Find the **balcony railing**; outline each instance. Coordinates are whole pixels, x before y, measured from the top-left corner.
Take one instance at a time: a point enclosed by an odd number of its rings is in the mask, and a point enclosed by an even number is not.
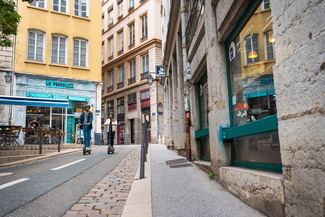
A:
[[[141,74],[141,80],[147,79],[148,75],[149,77],[149,72],[145,72]]]
[[[148,38],[147,34],[146,36],[144,36],[141,38],[141,42],[143,42],[147,40]]]
[[[119,55],[123,54],[124,50],[123,52],[123,48],[122,50],[118,51],[118,55]]]
[[[123,15],[121,15],[118,17],[118,21],[119,21],[123,19]]]
[[[129,7],[128,12],[131,13],[134,9],[134,7]]]
[[[108,29],[112,27],[113,26],[113,22],[108,25]]]
[[[107,88],[107,93],[109,93],[113,91],[114,89],[114,87],[112,86],[108,87]]]
[[[129,78],[128,81],[128,85],[130,85],[136,82],[136,77],[131,77],[133,78]]]
[[[112,55],[108,57],[108,61],[112,60],[113,59],[113,55]]]
[[[133,43],[129,45],[129,49],[131,49],[136,45]]]
[[[196,29],[200,16],[202,6],[201,1],[202,0],[195,0],[190,15],[186,28],[185,34],[186,36],[186,44],[188,50],[190,46],[194,36]]]
[[[117,84],[117,89],[123,88],[124,86],[124,81],[120,82]]]

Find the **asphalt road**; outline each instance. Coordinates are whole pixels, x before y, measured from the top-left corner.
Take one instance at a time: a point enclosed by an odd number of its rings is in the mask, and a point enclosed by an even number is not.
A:
[[[14,167],[4,169],[0,169],[0,216],[6,216],[19,217],[17,216],[30,217],[61,216],[85,194],[99,181],[109,172],[113,170],[136,146],[120,146],[115,146],[115,153],[107,155],[107,146],[93,148],[91,155],[84,155],[80,152],[67,155],[60,156],[45,160]]]

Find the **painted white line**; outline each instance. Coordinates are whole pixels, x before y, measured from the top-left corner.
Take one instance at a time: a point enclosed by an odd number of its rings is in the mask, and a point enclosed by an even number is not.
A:
[[[14,173],[10,172],[7,172],[9,173],[0,173],[0,177],[5,176],[12,175]]]
[[[55,170],[53,171],[57,170],[67,167],[80,162],[85,160],[87,159],[81,159],[79,160],[78,160],[68,164],[55,168],[54,168],[50,170]]]
[[[0,190],[16,184],[29,180],[31,178],[21,178],[23,179],[19,179],[15,181],[14,181],[1,185],[0,186]]]

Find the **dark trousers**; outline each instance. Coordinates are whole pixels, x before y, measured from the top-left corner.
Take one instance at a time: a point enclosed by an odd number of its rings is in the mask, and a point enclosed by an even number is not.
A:
[[[111,133],[107,132],[107,136],[108,140],[107,138],[108,144],[108,145],[113,146],[114,144],[115,131],[112,131],[112,135],[110,138],[110,134]]]

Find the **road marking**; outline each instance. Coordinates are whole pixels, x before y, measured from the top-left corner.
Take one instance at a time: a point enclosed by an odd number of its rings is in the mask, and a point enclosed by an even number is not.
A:
[[[23,179],[19,179],[15,181],[14,181],[1,185],[0,186],[0,190],[16,184],[29,180],[31,178],[21,178]]]
[[[7,172],[9,173],[0,173],[0,177],[5,176],[12,175],[14,173],[10,172]]]
[[[64,168],[72,165],[80,162],[85,160],[87,159],[81,159],[79,160],[78,160],[68,164],[67,164],[56,168],[50,169],[55,171],[56,170],[63,169]]]

